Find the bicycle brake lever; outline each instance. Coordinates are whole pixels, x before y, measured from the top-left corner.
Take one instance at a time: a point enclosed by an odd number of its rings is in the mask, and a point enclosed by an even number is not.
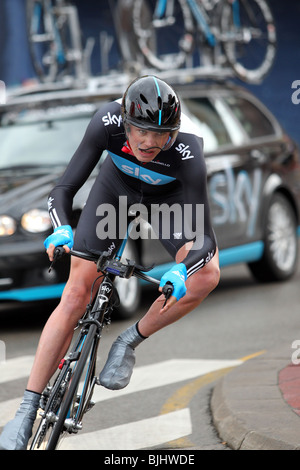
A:
[[[167,302],[167,301],[171,296],[174,288],[172,283],[170,282],[165,282],[167,283],[163,286],[162,291],[165,296],[165,301],[163,305],[163,309],[164,308]]]
[[[54,253],[53,260],[50,265],[48,271],[48,273],[50,273],[56,262],[59,259],[65,254],[65,251],[63,247],[61,246],[59,246],[55,248]]]

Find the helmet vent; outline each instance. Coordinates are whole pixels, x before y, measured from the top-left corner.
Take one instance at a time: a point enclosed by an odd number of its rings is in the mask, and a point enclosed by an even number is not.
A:
[[[140,97],[142,101],[146,104],[148,104],[148,101],[146,97],[142,94],[140,94]]]
[[[155,123],[155,118],[153,113],[149,110],[147,108],[146,112],[149,117],[153,123],[154,121]]]

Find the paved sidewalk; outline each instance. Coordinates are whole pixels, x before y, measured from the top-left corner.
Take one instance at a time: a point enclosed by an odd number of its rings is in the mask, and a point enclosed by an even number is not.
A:
[[[214,423],[222,440],[226,442],[233,450],[300,450],[300,365],[294,365],[291,361],[292,352],[291,343],[267,352],[238,366],[225,376],[216,384],[213,394],[211,404]]]

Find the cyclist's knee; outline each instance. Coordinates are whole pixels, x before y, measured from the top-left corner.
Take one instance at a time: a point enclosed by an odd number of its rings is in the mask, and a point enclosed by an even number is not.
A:
[[[70,282],[66,284],[61,300],[64,303],[71,309],[85,307],[88,301],[89,297],[89,290],[85,284],[80,283],[72,283]]]
[[[218,255],[216,254],[214,258],[203,268],[192,275],[189,279],[190,279],[189,284],[190,284],[188,289],[190,296],[195,297],[195,301],[198,297],[199,301],[200,301],[216,288],[219,282],[220,278],[220,270],[219,266]]]
[[[220,279],[220,269],[219,265],[218,252],[212,259],[204,268],[204,272],[205,276],[204,279],[208,292],[210,292],[216,288],[219,283]]]
[[[68,310],[76,309],[84,309],[89,301],[91,294],[91,287],[97,275],[96,267],[92,263],[82,260],[75,260],[75,263],[72,263],[70,275],[65,287],[61,300],[68,308]]]

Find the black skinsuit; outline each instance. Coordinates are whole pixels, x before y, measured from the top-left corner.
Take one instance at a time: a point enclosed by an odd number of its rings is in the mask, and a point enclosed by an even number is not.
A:
[[[108,155],[100,170],[81,215],[75,236],[74,249],[81,251],[104,251],[110,248],[116,249],[125,234],[120,232],[119,215],[120,210],[127,214],[129,206],[139,203],[146,207],[148,212],[146,216],[164,245],[174,258],[178,249],[191,239],[196,242],[185,259],[188,276],[204,266],[214,255],[216,248],[216,242],[210,219],[206,184],[206,167],[202,149],[202,139],[194,133],[195,127],[187,117],[182,114],[181,127],[175,142],[169,150],[161,151],[153,161],[145,164],[138,161],[125,143],[126,138],[122,121],[120,100],[104,105],[93,117],[79,146],[60,181],[50,194],[48,204],[53,226],[70,225],[73,199],[76,193],[85,182],[99,161],[103,151],[108,150]],[[100,229],[106,207],[115,208],[115,233],[110,233],[109,238],[101,239]],[[169,205],[180,204],[179,219],[171,216],[171,211],[162,211],[160,217],[152,216],[162,210],[163,202]],[[162,225],[168,220],[168,236]],[[203,214],[203,224],[201,218],[198,214]],[[154,210],[161,206],[158,212]]]

